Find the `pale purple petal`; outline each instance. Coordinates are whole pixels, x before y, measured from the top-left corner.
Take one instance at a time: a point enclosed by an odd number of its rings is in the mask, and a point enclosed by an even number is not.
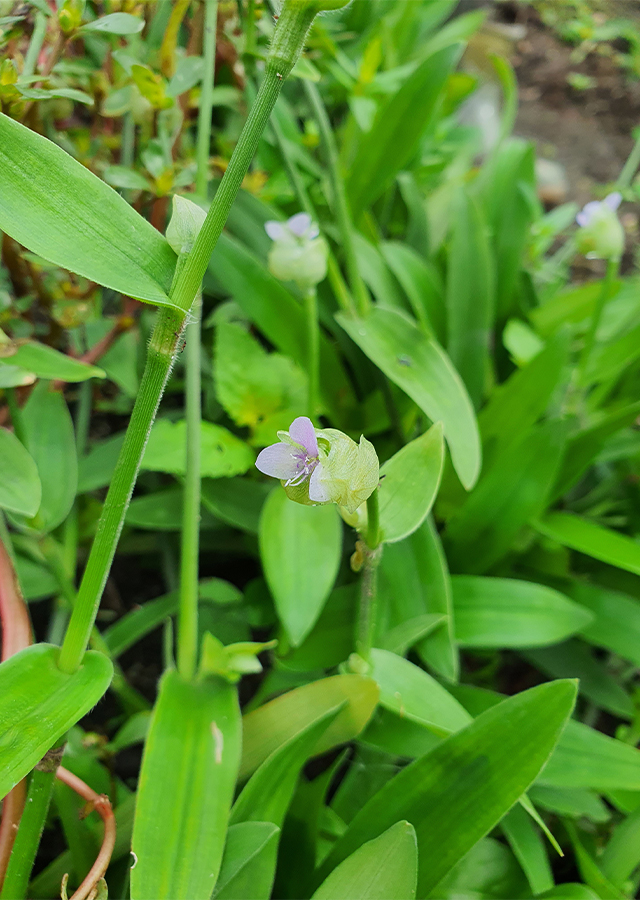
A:
[[[576,219],[577,223],[582,227],[586,227],[591,221],[595,213],[599,210],[601,205],[599,201],[591,201],[585,205],[583,209],[577,214]]]
[[[275,220],[266,221],[264,226],[267,234],[272,240],[279,240],[286,236],[286,231],[285,227],[282,223]]]
[[[622,194],[619,192],[613,192],[606,197],[603,202],[605,204],[613,211],[617,210],[622,200]]]
[[[327,489],[321,482],[322,469],[322,465],[318,463],[312,473],[309,482],[309,499],[318,503],[323,503],[327,502],[331,499]]]
[[[312,220],[309,214],[302,212],[293,216],[288,220],[287,225],[289,229],[295,236],[300,237],[306,236],[306,233],[312,224]]]
[[[304,447],[309,457],[313,458],[317,458],[319,454],[318,445],[314,427],[310,419],[303,416],[295,419],[292,423],[289,429],[289,434],[292,440]]]
[[[260,452],[255,464],[259,471],[269,476],[283,480],[288,480],[294,478],[298,475],[302,462],[294,447],[283,443],[278,443],[267,447]]]
[[[306,237],[310,240],[317,238],[320,233],[319,225],[312,223],[308,231],[307,232]]]

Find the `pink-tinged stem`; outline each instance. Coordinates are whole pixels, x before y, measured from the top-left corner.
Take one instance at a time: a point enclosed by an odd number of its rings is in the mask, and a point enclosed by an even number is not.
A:
[[[10,557],[4,545],[0,539],[0,623],[2,631],[2,644],[1,657],[2,661],[30,645],[32,640],[31,627],[27,608],[22,596]],[[3,800],[0,822],[0,886],[2,885],[24,807],[26,795],[26,781],[22,780]]]
[[[61,766],[57,768],[56,777],[92,805],[104,821],[104,836],[100,851],[91,869],[79,887],[69,900],[86,900],[106,872],[114,849],[116,836],[116,824],[109,798],[105,795],[100,795],[74,774]]]

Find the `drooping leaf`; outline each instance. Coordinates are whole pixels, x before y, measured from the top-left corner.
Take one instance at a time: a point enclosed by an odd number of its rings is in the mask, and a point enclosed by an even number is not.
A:
[[[209,900],[220,868],[241,750],[241,721],[236,688],[219,678],[207,679],[199,683],[187,683],[175,670],[168,670],[163,677],[144,753],[140,777],[132,844],[138,863],[131,869],[131,895],[134,900],[173,900],[177,898]]]
[[[40,135],[2,114],[0,120],[0,229],[43,258],[126,295],[161,305],[169,303],[168,294],[176,260],[175,255],[162,235],[128,205],[120,195],[60,148]]]
[[[340,313],[336,318],[352,339],[382,371],[414,400],[433,422],[441,421],[455,468],[464,486],[470,489],[476,482],[480,469],[480,442],[473,408],[463,384],[444,351],[418,328],[416,324],[399,312],[374,308],[365,319],[354,319]]]
[[[260,551],[266,579],[272,594],[281,620],[293,644],[299,645],[313,627],[333,587],[339,566],[342,546],[342,532],[341,523],[334,504],[315,507],[292,502],[282,490],[273,490],[264,505],[259,526]]]
[[[72,674],[62,673],[57,664],[60,647],[41,643],[29,647],[12,656],[0,665],[0,680],[2,687],[0,694],[0,797],[4,797],[40,760],[72,726],[95,705],[106,691],[111,681],[113,670],[111,662],[104,654],[92,651],[86,653],[79,669]]]

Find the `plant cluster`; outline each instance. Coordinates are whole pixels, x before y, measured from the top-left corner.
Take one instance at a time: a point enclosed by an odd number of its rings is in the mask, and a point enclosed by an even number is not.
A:
[[[479,80],[466,69],[464,47],[482,24],[483,12],[455,14],[456,0],[283,0],[148,0],[0,1],[0,569],[0,886],[0,898],[90,897],[241,900],[277,898],[622,898],[635,896],[640,880],[640,582],[640,436],[640,290],[619,215],[640,159],[637,145],[617,184],[580,210],[572,202],[547,211],[538,200],[533,145],[512,135],[518,92],[508,61],[490,58],[505,97],[500,135],[489,149],[462,113]],[[572,285],[571,262],[582,254],[599,261],[600,277]]]

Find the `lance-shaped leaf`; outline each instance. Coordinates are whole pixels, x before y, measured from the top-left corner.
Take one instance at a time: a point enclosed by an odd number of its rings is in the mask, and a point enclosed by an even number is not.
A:
[[[0,797],[4,797],[40,760],[62,735],[95,705],[108,688],[114,669],[109,659],[101,653],[90,651],[86,653],[79,669],[73,674],[62,673],[57,664],[60,648],[49,644],[36,644],[16,654],[0,665],[0,681],[2,688],[0,695]]]
[[[33,459],[23,445],[13,433],[4,428],[0,428],[0,458],[2,462],[2,472],[0,476],[0,508],[28,516],[35,516],[41,502],[42,490],[37,467]]]
[[[43,258],[91,280],[141,300],[162,305],[169,305],[168,293],[177,257],[163,236],[129,206],[119,194],[55,144],[4,115],[0,115],[0,229]]]

